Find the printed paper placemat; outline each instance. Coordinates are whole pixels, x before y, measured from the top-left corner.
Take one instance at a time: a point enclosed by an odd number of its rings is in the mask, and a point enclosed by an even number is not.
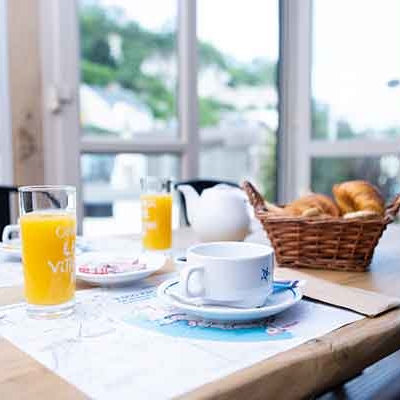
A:
[[[34,358],[92,398],[98,399],[169,398],[188,392],[198,387],[299,345],[309,340],[326,334],[342,326],[363,318],[360,314],[322,304],[303,300],[292,308],[274,317],[249,323],[224,323],[212,322],[188,316],[178,310],[164,306],[156,297],[156,285],[168,278],[170,274],[147,279],[134,287],[114,289],[92,289],[77,293],[77,309],[74,315],[64,319],[44,321],[28,319],[23,304],[0,307],[0,334]]]

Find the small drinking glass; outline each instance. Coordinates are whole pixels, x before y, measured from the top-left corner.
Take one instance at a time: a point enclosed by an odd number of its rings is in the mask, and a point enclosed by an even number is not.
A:
[[[75,252],[76,230],[76,188],[69,186],[26,186],[19,188],[20,214],[20,224],[22,247],[22,256],[24,276],[24,284],[28,315],[35,318],[53,318],[68,315],[73,312],[75,303]]]
[[[171,192],[172,182],[170,178],[149,177],[141,178],[141,197],[142,219],[142,240],[143,248],[147,250],[165,250],[171,248],[172,244],[172,196]]]

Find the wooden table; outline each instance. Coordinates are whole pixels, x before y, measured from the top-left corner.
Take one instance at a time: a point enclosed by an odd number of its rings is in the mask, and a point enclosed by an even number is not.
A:
[[[366,367],[400,349],[400,309],[396,309],[375,318],[366,318],[339,329],[329,334],[301,345],[294,349],[280,354],[197,389],[181,398],[200,399],[216,398],[221,399],[296,399],[318,394],[355,376]],[[86,396],[5,340],[0,338],[0,399],[54,399],[56,394],[57,399],[80,399]],[[391,226],[385,233],[378,248],[377,255],[368,273],[329,272],[330,280],[343,284],[391,295],[400,296],[400,226]],[[20,300],[22,295],[21,288],[2,288],[0,292],[0,304],[9,304]],[[180,248],[193,242],[193,236],[187,229],[176,233],[175,242]],[[327,274],[316,270],[313,275],[326,278]]]

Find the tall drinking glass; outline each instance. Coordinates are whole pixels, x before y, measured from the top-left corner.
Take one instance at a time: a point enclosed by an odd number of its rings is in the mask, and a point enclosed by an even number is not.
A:
[[[141,192],[142,222],[142,243],[144,248],[148,250],[165,250],[171,248],[172,242],[172,200],[171,187],[172,183],[170,179],[166,178],[150,177],[141,178]]]
[[[74,187],[66,186],[26,186],[19,188],[20,212],[20,221],[25,294],[27,305],[27,311],[30,316],[37,318],[52,318],[67,315],[73,312],[75,301],[75,252],[76,230],[76,191]]]

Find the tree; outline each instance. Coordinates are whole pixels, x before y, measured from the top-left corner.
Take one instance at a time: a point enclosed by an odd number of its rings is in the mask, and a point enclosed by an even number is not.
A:
[[[135,21],[124,22],[121,17],[122,13],[115,10],[111,15],[98,6],[87,6],[82,8],[80,18],[82,63],[81,65],[83,81],[87,84],[105,86],[113,82],[117,82],[122,86],[135,92],[147,105],[156,119],[168,120],[175,117],[176,109],[174,98],[176,97],[161,76],[148,75],[142,71],[143,63],[157,55],[164,57],[172,57],[176,51],[175,34],[171,29],[164,32],[154,32],[144,29]],[[230,75],[228,85],[232,87],[266,85],[273,84],[275,80],[276,65],[263,60],[255,60],[249,64],[241,64],[225,55],[209,43],[200,41],[198,45],[199,52],[200,68],[205,68],[212,65],[220,69]],[[205,98],[199,98],[200,126],[214,125],[218,122],[222,112],[230,110],[234,111],[234,106],[221,103],[215,99]],[[111,34],[120,36],[122,43],[122,55],[121,60],[115,60],[112,55],[109,43],[109,38]]]
[[[136,22],[124,20],[123,13],[115,9],[111,13],[109,7],[106,14],[99,6],[87,6],[80,9],[81,49],[81,69],[83,81],[90,85],[105,87],[112,83],[116,83],[131,91],[147,105],[155,119],[166,121],[176,119],[176,96],[171,85],[161,73],[146,72],[145,63],[157,59],[174,59],[176,51],[175,32],[170,27],[160,32],[155,32],[145,29]],[[232,88],[239,89],[243,87],[270,86],[275,85],[276,75],[276,64],[259,58],[250,63],[240,63],[220,51],[210,43],[199,41],[198,45],[199,57],[199,68],[204,69],[213,66],[228,76],[227,85]],[[211,97],[199,97],[199,122],[201,127],[217,125],[225,112],[240,112],[233,103],[223,102]],[[275,197],[275,134],[270,131],[266,145],[268,149],[263,160],[263,180],[267,196],[272,199]],[[120,37],[122,55],[115,60],[110,43],[110,37]]]

